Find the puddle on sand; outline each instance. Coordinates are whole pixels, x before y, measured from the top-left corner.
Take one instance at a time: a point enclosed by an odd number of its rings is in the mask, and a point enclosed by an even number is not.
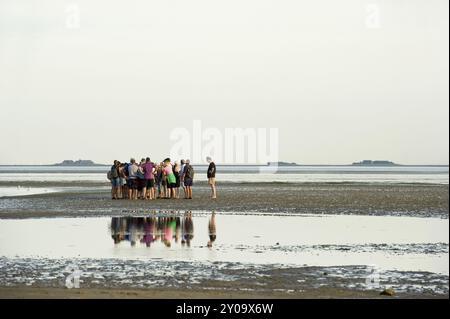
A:
[[[59,190],[53,188],[35,187],[22,187],[18,186],[16,187],[0,187],[0,198],[2,197],[17,196],[25,196],[29,195],[42,194],[58,192]]]
[[[14,220],[0,220],[0,256],[11,258],[84,258],[181,261],[192,262],[231,262],[261,264],[281,264],[293,266],[328,266],[373,265],[382,270],[423,271],[447,275],[449,271],[448,242],[449,229],[448,219],[380,216],[305,215],[299,216],[268,216],[205,214],[168,212],[164,213],[149,213],[146,217],[58,218]]]

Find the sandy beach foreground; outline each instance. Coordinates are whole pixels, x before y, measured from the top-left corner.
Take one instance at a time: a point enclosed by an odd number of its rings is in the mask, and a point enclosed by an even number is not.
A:
[[[201,290],[159,289],[78,289],[56,288],[43,288],[15,287],[13,288],[0,288],[0,298],[7,299],[111,299],[216,299],[331,299],[335,298],[344,299],[374,299],[398,298],[407,299],[411,298],[416,299],[424,298],[428,299],[432,298],[447,299],[449,295],[411,294],[401,294],[397,296],[388,296],[382,295],[377,291],[363,291],[339,289],[330,289],[330,288],[291,293],[279,292],[253,292],[222,290],[215,291]]]

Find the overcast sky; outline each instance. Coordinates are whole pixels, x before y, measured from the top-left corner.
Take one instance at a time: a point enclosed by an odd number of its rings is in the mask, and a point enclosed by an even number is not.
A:
[[[405,164],[448,164],[449,154],[449,101],[448,0],[370,0],[138,0],[125,1],[105,0],[0,0],[0,133],[2,138],[0,164],[47,164],[69,159],[91,159],[105,164],[113,159],[126,160],[131,156],[161,158],[168,153],[172,145],[168,135],[176,126],[192,130],[192,120],[202,120],[203,127],[228,128],[279,128],[279,159],[306,164],[342,164],[365,159],[386,159]]]

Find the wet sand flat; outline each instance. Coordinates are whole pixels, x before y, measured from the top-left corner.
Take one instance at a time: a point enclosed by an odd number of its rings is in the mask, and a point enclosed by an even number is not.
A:
[[[229,263],[204,263],[153,261],[83,259],[77,261],[80,268],[85,270],[81,276],[79,289],[67,289],[65,285],[68,267],[74,261],[67,259],[48,260],[44,259],[2,259],[3,268],[8,268],[8,272],[0,271],[0,298],[23,297],[30,295],[40,298],[53,298],[57,296],[64,298],[78,297],[83,298],[111,297],[118,298],[124,297],[143,298],[187,298],[379,298],[381,290],[394,285],[395,297],[402,298],[448,298],[448,276],[424,272],[401,272],[391,271],[380,277],[380,283],[372,286],[367,286],[367,277],[370,273],[366,266],[324,267],[278,267],[258,265]]]
[[[100,260],[85,258],[77,261],[84,274],[81,289],[64,289],[65,269],[74,261],[70,258],[50,259],[11,255],[0,257],[0,298],[258,298],[381,298],[380,291],[387,287],[396,287],[396,298],[448,298],[448,274],[439,274],[432,271],[398,269],[398,264],[387,265],[387,270],[381,272],[381,285],[375,288],[367,287],[367,278],[372,270],[364,262],[351,264],[287,266],[282,269],[275,265],[250,264],[244,265],[234,262],[215,262],[171,261],[161,257],[154,260],[135,261],[131,255],[124,260]],[[45,183],[34,187],[59,187],[58,192],[25,196],[0,197],[0,224],[2,219],[14,220],[40,218],[69,217],[113,217],[148,216],[153,212],[183,213],[189,210],[208,217],[213,210],[224,215],[258,218],[262,215],[286,217],[307,214],[317,217],[328,215],[352,215],[389,217],[394,216],[430,218],[448,220],[449,186],[440,184],[338,183],[218,183],[219,199],[212,201],[209,197],[209,189],[205,183],[200,182],[194,187],[194,200],[165,200],[147,201],[111,200],[107,186],[90,184],[64,185]],[[241,251],[250,252],[255,256],[261,256],[260,251],[266,251],[265,255],[287,253],[293,256],[319,253],[321,257],[331,253],[342,255],[369,256],[373,253],[401,258],[420,256],[425,264],[441,260],[448,262],[448,242],[411,241],[386,245],[386,238],[379,236],[380,243],[367,245],[363,243],[330,245],[297,243],[295,247],[277,246],[274,240],[262,247],[260,234],[253,234],[257,243],[253,246],[238,245]],[[202,242],[195,247],[201,253],[206,252],[206,223],[198,229],[205,232]],[[102,229],[104,239],[112,242],[105,223]],[[158,252],[153,249],[147,254],[154,254]],[[86,237],[92,233],[79,234]],[[136,253],[141,250],[132,247]]]
[[[308,214],[352,214],[375,215],[395,215],[448,218],[449,186],[432,184],[378,184],[332,183],[223,183],[218,185],[219,198],[213,201],[209,199],[209,188],[200,182],[194,189],[194,200],[168,200],[164,199],[149,201],[110,200],[108,189],[87,188],[76,191],[70,190],[48,194],[0,198],[0,218],[60,217],[65,216],[79,217],[84,216],[127,216],[135,212],[140,213],[150,209],[173,210],[191,210],[210,211],[214,210],[226,212],[236,211],[241,212]]]

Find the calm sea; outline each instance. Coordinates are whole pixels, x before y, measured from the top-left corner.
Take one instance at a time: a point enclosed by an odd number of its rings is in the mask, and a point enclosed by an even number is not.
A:
[[[416,183],[449,184],[449,166],[392,166],[388,167],[338,166],[282,166],[274,170],[267,166],[217,166],[217,177],[218,181],[237,182],[288,182],[292,183],[315,182],[333,182],[384,183]],[[106,173],[110,167],[106,166],[86,167],[32,166],[0,166],[0,182],[25,182],[25,187],[27,181],[55,182],[62,181],[106,182]],[[206,180],[206,166],[195,166],[195,180]]]

